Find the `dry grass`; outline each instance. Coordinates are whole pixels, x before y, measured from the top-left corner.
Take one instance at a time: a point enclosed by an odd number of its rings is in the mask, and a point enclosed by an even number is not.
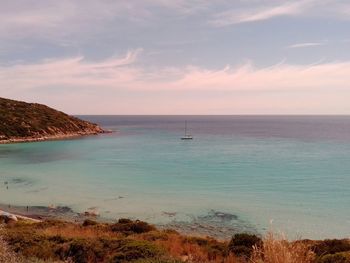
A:
[[[178,258],[179,258],[185,261],[200,262],[204,262],[208,260],[208,254],[197,244],[192,243],[188,242],[185,241],[182,236],[175,234],[169,234],[167,240],[157,240],[156,243],[167,250],[171,256]]]
[[[228,263],[247,263],[247,260],[243,258],[238,257],[232,254],[229,254],[228,256],[223,259],[224,260],[219,262]]]
[[[254,248],[248,237],[239,239],[235,236],[230,242],[224,242],[209,238],[191,237],[182,235],[174,231],[164,230],[154,230],[142,233],[131,233],[123,228],[122,232],[115,231],[114,225],[102,224],[83,226],[78,224],[63,222],[45,222],[38,224],[18,224],[4,228],[7,243],[0,237],[0,263],[5,262],[11,263],[16,262],[54,262],[54,260],[67,260],[74,256],[88,258],[92,256],[95,260],[74,262],[96,262],[97,258],[101,262],[110,262],[110,255],[115,254],[119,259],[122,254],[127,258],[131,258],[143,263],[159,262],[216,263],[314,263],[333,262],[337,255],[348,258],[350,251],[348,240],[331,240],[315,241],[309,240],[290,242],[284,236],[270,233]],[[20,255],[28,257],[23,261],[17,260]],[[10,250],[12,249],[20,254],[16,255]],[[28,259],[37,257],[37,261]],[[128,260],[119,262],[135,262]],[[240,251],[247,252],[239,255]]]
[[[270,233],[265,237],[262,248],[254,248],[254,252],[252,257],[251,262],[256,263],[310,263],[315,262],[315,255],[310,249],[307,245],[301,242],[289,242],[282,236],[277,236],[272,233]]]
[[[155,231],[141,235],[131,237],[140,240],[152,241],[158,246],[163,248],[171,258],[177,259],[183,262],[198,263],[210,262],[213,263],[247,263],[244,259],[237,257],[231,253],[227,253],[227,242],[221,242],[211,238],[189,237],[177,233],[162,231]]]
[[[1,225],[0,228],[0,263],[18,263],[19,261],[16,254],[9,248],[7,244],[4,240],[2,236],[3,229]]]
[[[60,236],[66,238],[87,238],[91,239],[96,238],[117,238],[121,236],[120,233],[118,233],[106,230],[102,230],[101,228],[95,227],[85,227],[78,225],[71,224],[64,227],[60,226],[54,226],[43,229],[42,232],[44,235],[51,236]]]

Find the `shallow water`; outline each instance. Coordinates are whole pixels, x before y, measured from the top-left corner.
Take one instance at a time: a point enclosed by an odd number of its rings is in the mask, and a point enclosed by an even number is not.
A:
[[[83,118],[98,123],[107,129],[114,129],[115,133],[70,140],[0,145],[0,203],[16,205],[66,205],[79,212],[96,207],[102,216],[110,218],[133,217],[159,224],[166,224],[189,231],[213,234],[218,231],[223,236],[240,231],[263,232],[271,227],[285,232],[291,237],[317,238],[350,237],[350,117],[220,116],[83,116]],[[185,118],[194,137],[194,141],[181,141]]]

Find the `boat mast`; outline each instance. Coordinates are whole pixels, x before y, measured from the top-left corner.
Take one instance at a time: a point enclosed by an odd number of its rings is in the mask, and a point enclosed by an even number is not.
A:
[[[185,122],[185,137],[187,134],[187,119]]]

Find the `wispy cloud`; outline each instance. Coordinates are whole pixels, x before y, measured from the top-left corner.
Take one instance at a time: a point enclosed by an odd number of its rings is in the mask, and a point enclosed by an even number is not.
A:
[[[66,86],[75,87],[104,87],[116,85],[122,85],[127,82],[134,81],[137,76],[137,70],[129,66],[135,63],[138,55],[143,49],[128,51],[126,55],[120,58],[113,58],[97,62],[90,62],[85,60],[84,57],[78,57],[59,59],[47,59],[39,63],[33,64],[17,64],[9,66],[4,66],[0,67],[0,82],[3,87],[15,87],[14,89],[18,91],[29,90],[41,87],[48,87],[58,85],[62,87]]]
[[[346,75],[350,73],[350,62],[336,62],[329,63],[306,65],[300,65],[278,64],[275,66],[264,68],[257,68],[249,63],[236,68],[232,68],[227,66],[223,69],[215,71],[198,68],[193,68],[188,69],[181,79],[177,81],[178,87],[187,87],[193,89],[221,89],[235,91],[274,91],[278,92],[285,91],[291,92],[298,91],[314,91],[321,90],[325,88],[330,90],[335,89],[344,89],[348,90],[348,86],[344,83],[344,79],[350,79],[350,76]]]
[[[126,53],[125,57],[119,58],[112,58],[105,60],[105,61],[93,64],[95,68],[101,68],[99,69],[108,68],[112,68],[124,66],[132,64],[135,62],[136,62],[137,58],[143,50],[142,48],[138,48],[140,49],[130,50]]]
[[[35,1],[29,0],[20,5],[13,1],[6,1],[1,4],[0,14],[1,18],[0,29],[0,38],[46,37],[54,37],[71,36],[78,33],[95,33],[103,29],[107,25],[119,26],[115,21],[123,21],[123,26],[126,23],[136,24],[143,26],[148,23],[152,23],[156,20],[155,17],[162,17],[162,11],[167,10],[168,14],[190,15],[207,8],[210,0],[196,0],[191,2],[183,0],[148,0],[140,1],[136,0],[124,1],[107,1],[91,0],[87,1],[83,0],[69,1],[70,0],[53,1],[39,0]]]
[[[305,43],[299,43],[287,46],[286,48],[291,49],[300,48],[304,48],[311,47],[322,46],[326,44],[323,42],[307,42]]]
[[[244,23],[253,22],[271,19],[276,17],[285,16],[293,16],[298,15],[302,13],[309,2],[310,1],[299,1],[295,2],[288,2],[284,4],[275,6],[256,8],[252,8],[240,10],[241,9],[235,9],[223,12],[216,15],[214,17],[210,22],[212,25],[220,27],[221,26],[226,26],[236,24]]]
[[[20,64],[0,67],[0,86],[9,88],[2,90],[2,96],[12,97],[11,94],[27,95],[32,98],[33,94],[44,98],[46,93],[52,99],[52,88],[62,96],[55,96],[56,99],[69,97],[73,101],[79,101],[81,97],[92,103],[86,103],[84,107],[95,105],[100,95],[107,99],[104,104],[94,108],[94,112],[99,113],[118,112],[114,105],[124,105],[123,111],[118,113],[157,113],[157,105],[163,105],[164,109],[172,109],[170,113],[179,113],[179,104],[183,97],[176,98],[175,94],[195,94],[197,113],[210,113],[210,107],[221,106],[225,105],[225,113],[264,111],[264,105],[269,105],[271,112],[276,111],[281,107],[287,107],[290,112],[295,108],[295,102],[290,97],[302,97],[308,98],[309,105],[305,100],[305,105],[297,109],[307,112],[316,100],[320,106],[315,105],[314,112],[323,112],[330,109],[323,105],[342,107],[344,112],[350,112],[347,101],[341,99],[350,96],[350,91],[347,84],[350,80],[350,61],[305,65],[278,64],[274,66],[265,68],[258,68],[249,63],[236,67],[227,66],[221,69],[214,70],[196,66],[188,66],[184,68],[161,68],[157,70],[152,70],[134,63],[140,50],[134,50],[128,52],[125,56],[98,62],[85,61],[83,57],[78,57],[43,61],[35,64]],[[133,97],[137,102],[136,106],[130,107],[130,100],[125,101],[114,94],[118,92],[130,94],[136,93],[144,95]],[[66,107],[72,111],[77,112],[83,108],[72,105],[64,104],[65,99],[61,99],[62,108]],[[238,95],[242,98],[232,108],[232,102]],[[152,96],[158,96],[157,103],[151,103]],[[164,96],[159,99],[160,93]],[[333,96],[333,101],[328,100]],[[250,94],[246,98],[244,94]]]
[[[190,1],[186,0],[145,0],[148,4],[162,6],[160,7],[165,7],[165,8],[174,10],[183,14],[193,14],[199,11],[201,11],[207,9],[213,2],[209,0],[194,0]]]
[[[111,87],[122,87],[132,90],[214,90],[246,91],[253,90],[268,91],[275,90],[275,91],[300,89],[337,88],[348,89],[347,85],[350,81],[350,62],[318,63],[307,65],[293,65],[281,63],[265,68],[257,68],[249,62],[238,67],[227,66],[218,70],[212,70],[190,65],[184,68],[161,68],[153,71],[145,67],[141,67],[134,64],[141,49],[128,52],[124,57],[109,59],[99,62],[88,62],[82,57],[77,57],[62,59],[46,60],[36,64],[18,64],[0,67],[0,83],[2,87],[10,86],[19,89],[30,89],[35,87],[65,84],[82,86]]]
[[[321,1],[313,0],[280,1],[265,0],[261,1],[257,1],[254,4],[248,5],[244,8],[235,7],[222,12],[219,12],[213,15],[209,20],[209,24],[218,27],[226,26],[245,23],[250,23],[267,20],[280,17],[291,17],[304,16],[309,19],[316,18],[330,18],[338,20],[349,20],[350,6],[346,1],[336,0],[338,1],[326,0]]]
[[[52,39],[55,41],[62,38],[66,39],[75,38],[78,36],[88,35],[90,36],[100,32],[108,26],[118,26],[115,20],[121,20],[125,23],[144,25],[153,15],[147,2],[137,4],[137,1],[101,1],[93,0],[85,1],[81,0],[71,1],[67,0],[55,1],[36,0],[38,1],[28,1],[19,6],[17,2],[10,1],[6,1],[1,5],[0,14],[1,18],[0,31],[0,39],[18,39],[27,38]]]

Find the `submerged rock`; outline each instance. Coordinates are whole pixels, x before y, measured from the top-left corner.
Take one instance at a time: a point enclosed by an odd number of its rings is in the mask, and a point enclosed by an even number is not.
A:
[[[84,215],[87,216],[91,216],[96,217],[100,215],[98,211],[94,210],[88,210],[84,212]]]
[[[211,210],[207,215],[201,216],[199,217],[202,219],[208,221],[223,221],[227,222],[235,220],[238,220],[238,216],[237,215],[224,212],[217,211],[213,210]]]

